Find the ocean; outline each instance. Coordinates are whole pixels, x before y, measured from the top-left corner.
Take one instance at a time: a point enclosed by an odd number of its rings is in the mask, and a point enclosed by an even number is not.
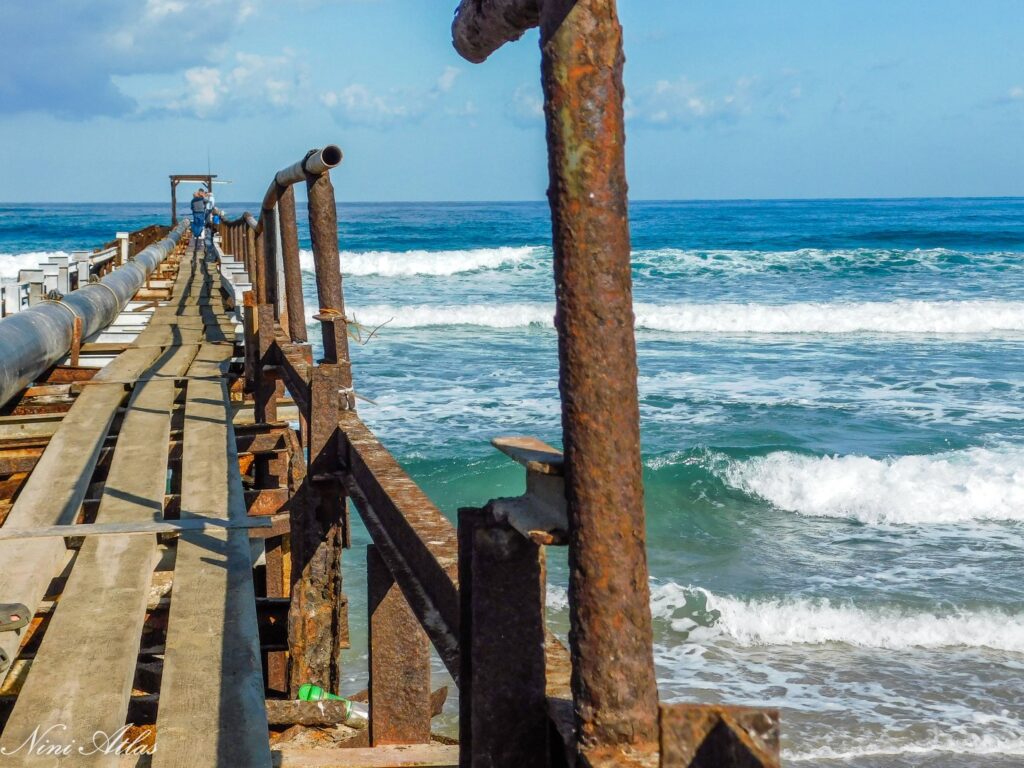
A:
[[[1024,254],[1024,198],[819,201],[637,202],[631,206],[643,449],[656,662],[662,699],[768,705],[782,709],[785,763],[804,766],[1024,766]],[[338,209],[348,311],[365,329],[363,342],[351,345],[361,415],[445,513],[522,491],[521,469],[489,447],[491,437],[523,433],[561,444],[549,215],[546,204],[343,204]],[[166,205],[0,205],[0,276],[11,276],[46,253],[88,248],[166,215]],[[354,687],[365,679],[365,532],[358,529],[346,571],[355,646],[347,659]],[[563,636],[567,630],[565,550],[550,551],[549,621]],[[231,215],[258,207],[220,200]],[[307,309],[314,310],[312,274],[306,274]]]

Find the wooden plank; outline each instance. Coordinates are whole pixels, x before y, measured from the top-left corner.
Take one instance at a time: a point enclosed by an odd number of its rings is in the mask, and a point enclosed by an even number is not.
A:
[[[371,748],[343,748],[327,749],[282,747],[274,751],[274,768],[403,768],[415,766],[438,768],[456,768],[459,764],[459,746],[433,743],[421,745],[396,745]]]
[[[237,521],[219,521],[207,519],[191,519],[175,521],[139,521],[123,523],[98,523],[51,526],[31,529],[12,529],[0,528],[0,541],[112,535],[135,535],[172,534],[187,531],[201,532],[215,530],[270,528],[272,523],[269,517],[255,517]]]
[[[3,530],[26,529],[73,522],[84,499],[104,442],[116,412],[126,394],[122,385],[95,385],[78,398],[57,428],[6,519]],[[0,594],[5,602],[23,603],[33,611],[40,603],[52,578],[58,574],[64,564],[66,549],[62,540],[26,542],[0,542]],[[0,646],[12,659],[16,657],[21,637],[15,633],[0,633]],[[0,671],[0,684],[6,676]]]
[[[159,555],[154,537],[106,536],[88,538],[80,550],[51,623],[0,741],[10,751],[29,740],[37,728],[59,727],[61,743],[91,744],[97,732],[112,734],[125,724],[152,574]],[[128,523],[162,518],[167,466],[171,412],[176,394],[174,382],[149,378],[135,387],[114,451],[97,518],[102,523]],[[197,348],[169,348],[156,360],[154,374],[185,372]],[[66,756],[44,756],[47,765],[116,765],[117,757],[98,752],[89,755],[74,753]],[[43,761],[28,750],[7,758],[11,765],[40,765]]]
[[[249,542],[245,531],[229,530],[203,533],[184,532],[178,541],[157,728],[157,751],[153,758],[153,768],[196,768],[235,765],[257,768],[271,766]],[[199,518],[242,520],[246,513],[225,380],[190,379],[186,393],[182,485],[182,519]],[[193,367],[198,375],[228,364],[232,348],[204,344]]]

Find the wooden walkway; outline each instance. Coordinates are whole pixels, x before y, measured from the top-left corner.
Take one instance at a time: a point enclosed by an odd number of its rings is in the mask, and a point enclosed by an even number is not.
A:
[[[222,303],[218,268],[208,263],[189,264],[185,255],[174,286],[173,299],[160,307],[134,343],[86,385],[56,431],[11,510],[2,530],[18,540],[0,540],[0,594],[5,602],[20,602],[37,611],[53,582],[66,569],[66,582],[0,741],[0,766],[124,766],[125,757],[93,747],[98,734],[115,735],[126,725],[154,571],[161,556],[153,524],[164,522],[165,496],[180,483],[180,532],[174,550],[173,584],[160,689],[153,766],[271,766],[246,508],[238,462],[226,374],[234,349],[235,324]],[[102,449],[121,407],[125,406],[94,524],[74,528],[73,534],[90,533],[70,563],[62,527],[77,523]],[[172,424],[183,431],[182,477],[174,478],[169,463]],[[0,647],[16,659],[21,636],[3,632]]]

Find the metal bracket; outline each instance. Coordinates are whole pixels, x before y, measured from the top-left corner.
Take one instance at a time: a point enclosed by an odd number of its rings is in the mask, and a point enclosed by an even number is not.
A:
[[[527,437],[501,437],[492,440],[492,445],[526,468],[526,493],[521,496],[495,499],[489,502],[487,507],[499,522],[506,522],[515,530],[540,545],[565,545],[568,541],[568,521],[564,480],[564,458],[561,452],[535,438]]]

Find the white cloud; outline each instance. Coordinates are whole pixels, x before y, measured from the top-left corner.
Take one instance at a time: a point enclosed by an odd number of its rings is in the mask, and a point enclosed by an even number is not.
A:
[[[518,85],[513,94],[509,106],[508,113],[513,122],[524,127],[532,127],[543,121],[544,115],[544,104],[543,95],[539,83],[525,84]]]
[[[479,111],[475,103],[471,100],[468,100],[460,105],[445,108],[445,114],[457,117],[465,117],[477,115]]]
[[[454,86],[456,80],[462,71],[456,67],[451,66],[447,66],[438,79],[436,86],[439,91],[445,93],[451,91]]]
[[[1008,94],[1008,98],[1015,101],[1024,100],[1024,87],[1020,86],[1014,86],[1009,90]]]
[[[418,117],[422,114],[423,108],[414,95],[391,92],[383,94],[373,92],[368,86],[356,83],[336,91],[329,91],[321,95],[321,102],[332,111],[339,120],[348,124],[380,127],[394,124]]]
[[[211,65],[211,53],[219,51],[263,0],[55,0],[28,2],[16,0],[0,0],[0,48],[4,49],[6,63],[0,82],[0,113],[40,111],[66,118],[82,118],[98,115],[132,114],[137,108],[134,98],[118,86],[118,79],[181,74],[186,68]]]
[[[685,128],[703,125],[732,122],[753,115],[762,115],[777,118],[789,117],[789,106],[803,97],[802,85],[790,82],[796,73],[783,73],[779,78],[769,79],[753,76],[743,76],[717,89],[685,77],[672,80],[662,79],[650,86],[638,89],[625,100],[626,119],[645,126],[663,128],[680,127]]]
[[[382,90],[360,83],[353,83],[341,89],[324,92],[320,96],[321,103],[328,108],[339,122],[343,124],[376,127],[388,127],[421,119],[433,109],[443,108],[444,113],[450,115],[468,115],[476,113],[474,102],[468,101],[457,107],[443,107],[443,103],[452,92],[461,70],[452,66],[447,66],[430,87],[411,87]]]
[[[144,112],[167,112],[203,118],[217,118],[240,114],[249,114],[269,109],[280,110],[303,104],[311,99],[308,73],[297,59],[294,51],[287,49],[280,54],[270,56],[239,52],[219,66],[196,66],[184,71],[181,84],[174,87],[143,94],[138,97]]]

